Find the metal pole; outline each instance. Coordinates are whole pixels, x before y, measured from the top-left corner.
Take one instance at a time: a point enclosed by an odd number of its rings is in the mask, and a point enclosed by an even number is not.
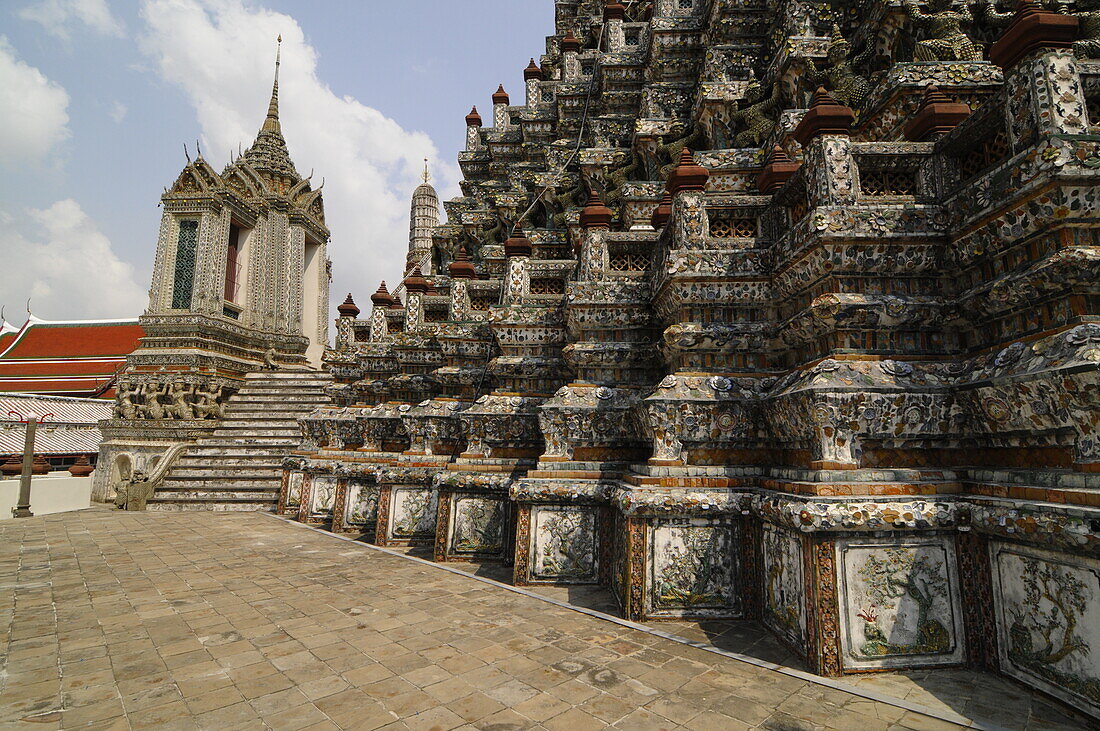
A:
[[[32,469],[34,454],[35,431],[38,419],[37,414],[29,413],[26,418],[26,431],[18,503],[12,510],[14,518],[32,517],[30,506],[30,496]]]

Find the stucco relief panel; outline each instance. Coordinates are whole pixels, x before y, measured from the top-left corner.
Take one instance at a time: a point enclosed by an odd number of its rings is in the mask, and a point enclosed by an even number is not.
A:
[[[531,550],[532,558],[531,575],[538,580],[577,583],[589,583],[597,581],[597,517],[595,508],[563,506],[532,506]]]
[[[990,545],[998,634],[998,648],[1002,670],[1030,685],[1034,685],[1095,715],[1100,711],[1100,561],[1029,547],[996,542]]]
[[[950,537],[912,539],[846,539],[837,542],[840,587],[839,596],[842,631],[843,664],[846,669],[873,669],[905,666],[909,667],[960,663],[965,659],[953,546]]]

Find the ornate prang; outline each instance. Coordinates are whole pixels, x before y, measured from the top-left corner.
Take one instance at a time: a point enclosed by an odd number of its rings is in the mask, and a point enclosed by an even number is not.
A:
[[[524,68],[526,104],[510,107],[498,88],[490,129],[472,112],[459,158],[461,196],[445,203],[445,223],[426,182],[413,192],[404,282],[373,294],[369,321],[340,315],[338,344],[326,357],[334,403],[309,413],[285,492],[306,520],[328,517],[308,491],[340,479],[378,487],[377,542],[432,545],[437,561],[511,561],[515,584],[598,584],[608,587],[631,619],[756,617],[823,675],[962,664],[999,669],[1094,714],[1100,712],[1088,672],[1100,656],[1100,614],[1035,596],[1044,589],[1082,592],[1100,563],[1100,339],[1095,281],[1100,281],[1100,144],[1095,137],[1100,72],[1047,31],[1066,22],[1034,26],[1008,71],[981,59],[980,47],[1007,18],[986,7],[971,38],[970,11],[942,0],[898,9],[866,6],[857,27],[837,10],[765,4],[559,2],[546,50]],[[119,381],[119,419],[189,425],[204,413],[207,385],[170,375]],[[179,195],[197,198],[220,184],[198,161],[187,168]],[[233,190],[265,189],[242,170]],[[1075,623],[1068,639],[1049,630],[1064,617]],[[1090,55],[1088,23],[1077,54]]]

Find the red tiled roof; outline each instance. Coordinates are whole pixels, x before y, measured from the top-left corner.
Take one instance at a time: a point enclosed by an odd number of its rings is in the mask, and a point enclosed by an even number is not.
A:
[[[115,374],[124,366],[126,356],[135,349],[144,332],[136,320],[48,322],[32,317],[17,333],[0,335],[0,392],[10,392],[108,397],[114,393],[111,383]]]

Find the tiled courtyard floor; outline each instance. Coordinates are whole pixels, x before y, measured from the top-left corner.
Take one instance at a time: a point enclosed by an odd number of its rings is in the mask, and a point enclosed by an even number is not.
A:
[[[613,724],[626,729],[673,728],[948,728],[952,725],[917,712],[730,659],[432,567],[374,551],[262,515],[201,513],[123,513],[97,509],[0,523],[0,624],[5,632],[0,680],[0,726],[7,728],[341,728],[488,729],[543,728],[576,731]],[[1012,727],[1080,727],[1052,705],[1032,700]]]

